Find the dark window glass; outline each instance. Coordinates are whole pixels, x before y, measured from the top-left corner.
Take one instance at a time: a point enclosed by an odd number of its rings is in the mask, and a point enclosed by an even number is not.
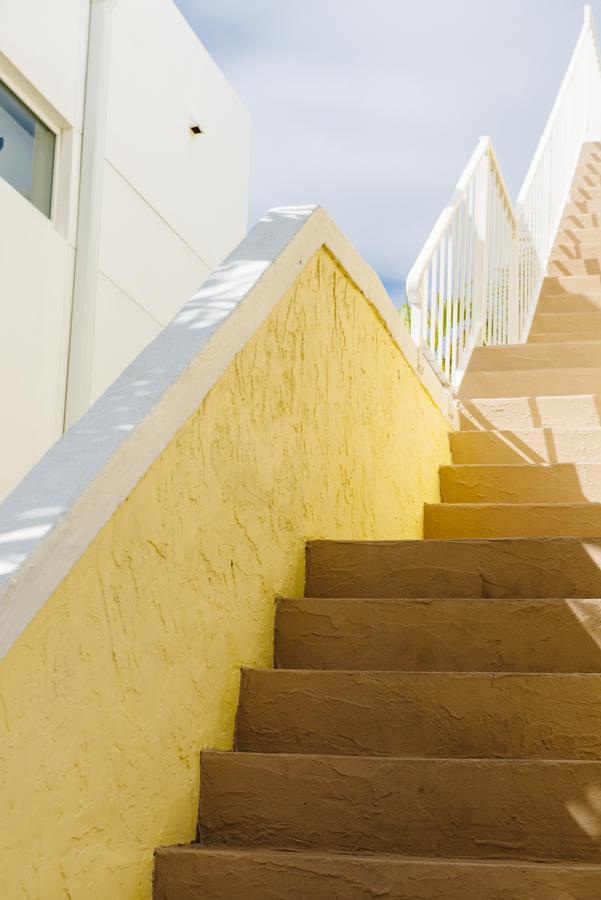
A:
[[[29,110],[4,84],[0,81],[0,175],[47,216],[50,216],[54,162],[55,142],[55,134]]]

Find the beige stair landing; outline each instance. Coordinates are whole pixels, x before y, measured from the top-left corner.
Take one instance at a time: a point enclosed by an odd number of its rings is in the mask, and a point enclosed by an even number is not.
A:
[[[274,670],[245,669],[242,674],[234,753],[203,752],[198,845],[160,849],[156,854],[154,898],[163,900],[441,900],[601,900],[601,144],[585,145],[551,259],[527,345],[477,349],[460,388],[460,430],[451,436],[452,465],[440,469],[442,502],[424,508],[425,541],[314,541],[307,546],[305,597],[277,601]]]

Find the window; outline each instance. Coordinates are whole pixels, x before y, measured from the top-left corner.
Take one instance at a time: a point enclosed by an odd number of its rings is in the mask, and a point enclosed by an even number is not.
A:
[[[49,218],[51,207],[55,144],[55,134],[28,109],[29,108],[0,81],[0,175]]]

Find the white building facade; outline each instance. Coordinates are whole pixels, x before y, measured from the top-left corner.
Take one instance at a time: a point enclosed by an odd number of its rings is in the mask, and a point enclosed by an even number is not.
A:
[[[0,241],[0,386],[2,405],[0,452],[0,498],[9,491],[71,423],[77,419],[174,315],[246,232],[250,125],[246,110],[171,0],[0,0],[0,208],[3,226]]]

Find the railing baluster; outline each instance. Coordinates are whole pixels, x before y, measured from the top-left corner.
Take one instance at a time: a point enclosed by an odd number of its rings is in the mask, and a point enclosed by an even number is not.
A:
[[[566,201],[583,140],[601,137],[601,56],[590,9],[586,7],[584,25],[548,121],[536,151],[514,209],[502,177],[490,139],[481,138],[458,183],[451,201],[445,208],[407,278],[407,295],[420,321],[412,333],[430,353],[430,362],[442,378],[457,388],[473,349],[480,343],[495,344],[526,340],[558,223]]]

